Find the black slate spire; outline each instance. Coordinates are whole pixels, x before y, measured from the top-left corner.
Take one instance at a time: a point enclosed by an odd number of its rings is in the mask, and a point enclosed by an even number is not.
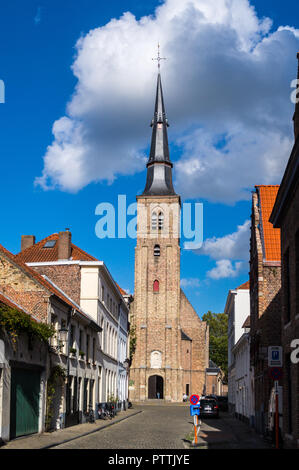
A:
[[[147,165],[147,177],[146,186],[143,195],[175,195],[172,183],[172,168],[173,166],[170,160],[167,131],[168,123],[165,110],[163,96],[161,77],[160,73],[158,73],[157,84],[155,108],[154,117],[151,122],[152,132],[151,148],[149,158]]]

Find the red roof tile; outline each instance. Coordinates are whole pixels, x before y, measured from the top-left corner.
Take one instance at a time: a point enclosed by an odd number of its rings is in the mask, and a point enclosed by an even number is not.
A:
[[[53,240],[58,241],[59,236],[57,232],[43,239],[39,242],[30,247],[27,248],[16,255],[15,258],[19,261],[27,263],[34,262],[45,262],[58,261],[58,244],[57,242],[53,248],[44,248],[45,242]],[[97,259],[80,248],[72,243],[71,246],[71,260],[90,261],[97,261]]]
[[[239,287],[236,288],[237,290],[242,289],[249,289],[250,287],[250,282],[249,280],[247,281],[239,286]]]
[[[266,261],[281,261],[281,248],[280,229],[273,227],[269,220],[276,198],[279,189],[279,185],[259,185],[255,187],[258,189],[259,200],[261,215],[261,223],[262,227],[261,234],[263,243],[264,251],[264,256]]]

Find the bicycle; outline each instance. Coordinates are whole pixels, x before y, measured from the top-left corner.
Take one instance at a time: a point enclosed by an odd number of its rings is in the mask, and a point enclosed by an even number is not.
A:
[[[88,419],[89,423],[95,423],[95,421],[94,410],[90,407],[88,415]]]
[[[99,419],[112,419],[113,416],[112,415],[110,411],[108,410],[106,410],[102,407],[100,407],[98,413]]]

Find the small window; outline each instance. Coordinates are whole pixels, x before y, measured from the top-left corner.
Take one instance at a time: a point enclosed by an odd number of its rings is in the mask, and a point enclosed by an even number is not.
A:
[[[158,257],[159,255],[160,257],[160,247],[159,245],[155,245],[154,250],[154,256]]]
[[[56,242],[56,240],[50,240],[46,242],[43,246],[43,248],[53,248],[55,246]]]
[[[155,230],[157,229],[157,214],[155,211],[152,215],[152,229]]]
[[[155,292],[159,292],[159,281],[157,280],[155,280],[153,286],[153,291]]]
[[[158,221],[158,226],[159,230],[162,230],[164,225],[164,215],[161,211],[159,214]]]

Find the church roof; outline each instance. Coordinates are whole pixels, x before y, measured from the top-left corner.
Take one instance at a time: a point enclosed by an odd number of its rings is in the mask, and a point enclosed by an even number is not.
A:
[[[157,81],[156,96],[154,116],[151,123],[152,133],[151,145],[149,159],[147,165],[147,175],[146,186],[143,195],[155,196],[174,195],[176,194],[173,187],[172,180],[172,164],[170,160],[167,129],[169,126],[165,110],[161,78],[160,72],[159,71]]]

